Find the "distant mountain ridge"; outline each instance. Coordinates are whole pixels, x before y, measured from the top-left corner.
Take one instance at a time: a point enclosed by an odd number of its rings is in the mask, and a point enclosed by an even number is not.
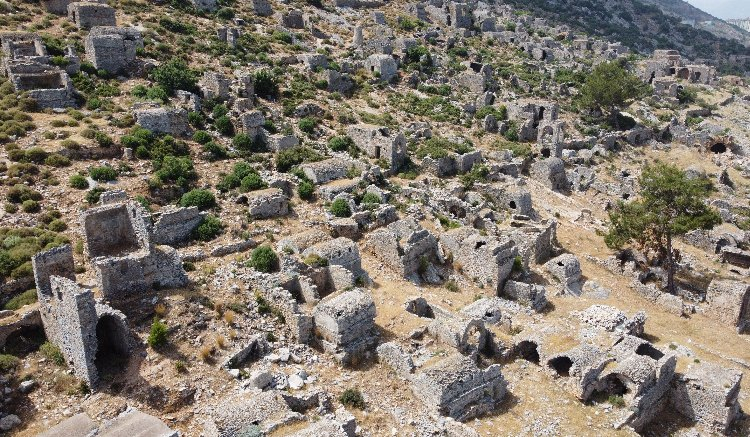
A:
[[[640,0],[646,3],[653,4],[657,6],[665,13],[687,21],[693,21],[696,27],[707,31],[719,37],[730,39],[734,39],[750,47],[750,32],[745,30],[739,29],[728,22],[720,19],[690,4],[683,0]]]
[[[714,20],[721,21],[681,0],[579,0],[501,0],[521,10],[527,10],[538,16],[546,18],[550,23],[566,24],[576,31],[622,43],[637,52],[648,55],[655,49],[672,49],[679,50],[683,56],[699,62],[707,62],[718,67],[721,74],[750,74],[750,49],[738,40],[722,37],[703,29],[682,23],[688,16],[700,18],[710,17]],[[660,2],[673,3],[674,9],[686,11],[686,17],[679,19],[677,13],[665,13]],[[732,27],[722,21],[728,27]]]

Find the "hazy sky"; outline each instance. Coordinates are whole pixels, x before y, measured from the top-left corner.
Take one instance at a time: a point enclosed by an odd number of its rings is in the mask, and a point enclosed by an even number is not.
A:
[[[723,19],[740,18],[746,18],[750,17],[750,0],[685,0],[689,3],[715,16]]]

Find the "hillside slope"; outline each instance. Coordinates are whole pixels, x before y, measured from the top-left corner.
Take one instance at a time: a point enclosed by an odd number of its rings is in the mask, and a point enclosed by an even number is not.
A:
[[[678,18],[681,20],[694,20],[697,28],[705,30],[719,37],[736,40],[746,45],[750,45],[750,33],[742,30],[700,9],[695,7],[683,0],[642,0],[646,3],[654,4],[667,14]]]
[[[658,6],[645,4],[637,0],[624,0],[616,2],[584,0],[506,0],[517,8],[528,10],[537,16],[542,16],[553,22],[568,24],[575,30],[599,37],[621,42],[639,53],[649,53],[656,49],[677,49],[687,58],[705,60],[717,66],[724,73],[738,73],[750,71],[750,50],[738,41],[719,37],[709,32],[680,23],[678,18],[665,14]]]

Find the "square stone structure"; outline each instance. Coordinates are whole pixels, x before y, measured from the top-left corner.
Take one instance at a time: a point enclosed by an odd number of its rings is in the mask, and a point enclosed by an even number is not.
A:
[[[102,69],[112,73],[125,73],[134,68],[136,57],[136,50],[143,47],[143,41],[140,32],[134,28],[125,28],[109,26],[93,27],[85,40],[85,50],[88,60],[98,69]]]
[[[324,349],[335,356],[337,360],[343,364],[348,364],[356,362],[362,358],[364,354],[375,347],[378,341],[378,333],[374,321],[376,314],[376,308],[372,297],[368,291],[361,289],[355,289],[323,300],[316,306],[314,312],[315,332]]]
[[[708,316],[720,321],[729,326],[735,326],[739,333],[747,332],[750,327],[750,284],[745,282],[726,280],[725,281],[713,280],[709,285],[706,295],[707,306],[705,312]]]
[[[115,9],[105,4],[94,2],[74,2],[69,4],[67,10],[69,19],[80,29],[90,29],[95,26],[116,26]]]
[[[348,128],[347,133],[353,140],[356,146],[370,157],[377,159],[384,159],[390,166],[392,172],[397,171],[403,164],[407,158],[406,139],[403,133],[391,134],[390,130],[386,127],[364,124],[358,124]]]
[[[484,369],[480,369],[472,358],[458,354],[454,354],[427,368],[412,378],[411,387],[416,397],[420,399],[425,405],[439,415],[451,417],[459,421],[465,421],[494,410],[504,397],[506,393],[506,384],[501,372],[500,365],[494,364]]]
[[[85,250],[95,270],[99,286],[104,297],[113,300],[119,300],[135,296],[152,288],[168,288],[185,286],[188,282],[179,254],[170,246],[155,246],[151,243],[150,229],[145,219],[145,213],[140,205],[134,202],[119,202],[105,205],[90,209],[85,212],[82,219],[85,236]]]

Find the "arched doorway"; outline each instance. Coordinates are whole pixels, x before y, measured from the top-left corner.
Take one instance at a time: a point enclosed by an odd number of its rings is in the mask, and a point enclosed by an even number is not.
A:
[[[97,347],[95,360],[95,364],[100,377],[105,379],[109,376],[113,376],[121,371],[126,367],[129,356],[129,352],[127,332],[126,328],[120,320],[113,316],[109,315],[104,315],[98,320],[96,328]]]

